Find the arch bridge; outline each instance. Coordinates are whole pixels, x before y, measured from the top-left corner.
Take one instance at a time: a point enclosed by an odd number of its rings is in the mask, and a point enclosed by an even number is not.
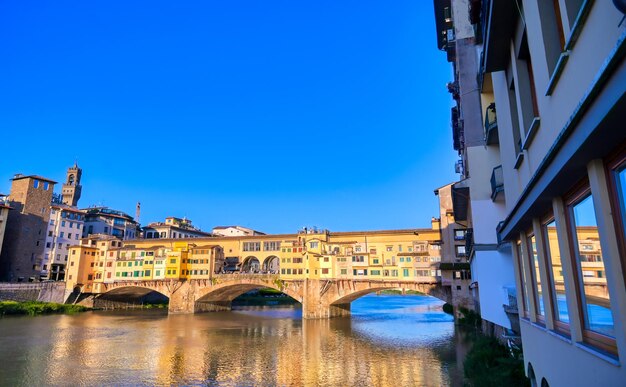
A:
[[[250,274],[244,275],[225,274],[214,276],[210,279],[176,280],[126,281],[103,283],[101,297],[111,294],[158,292],[169,298],[169,313],[189,313],[230,310],[232,300],[242,294],[255,289],[270,288],[278,290],[291,297],[302,304],[303,319],[325,318],[350,315],[350,302],[367,294],[388,289],[400,289],[417,291],[450,302],[451,297],[449,288],[442,287],[439,282],[421,282],[385,280],[333,279],[326,280],[308,279],[288,280],[282,279],[276,274]]]

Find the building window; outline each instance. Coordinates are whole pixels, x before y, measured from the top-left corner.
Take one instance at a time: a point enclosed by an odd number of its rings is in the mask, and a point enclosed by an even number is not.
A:
[[[244,242],[243,245],[243,251],[261,251],[261,246],[260,242]]]
[[[405,277],[409,277],[410,275],[409,270],[408,268],[404,268],[403,271],[403,276]]]
[[[588,187],[568,201],[568,217],[569,221],[571,244],[574,250],[574,259],[573,266],[576,271],[578,283],[577,294],[580,301],[583,316],[584,337],[589,343],[611,352],[616,352],[614,323],[610,305],[610,298],[604,273],[605,269],[602,254],[602,249],[599,242],[599,236],[592,195]],[[594,250],[590,252],[580,249],[583,244],[590,244],[594,246]]]
[[[340,274],[343,275],[347,275],[347,269],[340,269]]]
[[[550,286],[551,297],[554,308],[555,325],[556,329],[565,333],[569,334],[569,315],[568,311],[567,300],[564,283],[563,272],[557,234],[556,224],[553,219],[542,225],[543,240],[545,245],[547,270],[550,276],[550,280],[545,282]]]
[[[33,186],[36,190],[39,186],[39,180],[35,179],[33,183]]]
[[[461,229],[458,229],[454,230],[454,240],[463,240],[465,239],[466,231],[467,230]]]
[[[561,17],[561,11],[558,0],[551,1],[540,1],[538,2],[542,35],[545,51],[548,69],[551,75],[554,71],[558,60],[565,45],[565,39],[563,29],[563,25]]]
[[[264,251],[279,251],[280,249],[280,242],[272,241],[274,242],[264,242],[263,247]]]
[[[529,235],[527,238],[527,246],[529,253],[531,265],[531,281],[535,303],[535,312],[539,321],[545,322],[545,307],[543,301],[542,283],[540,274],[539,263],[539,259],[537,251],[536,239],[534,235]]]
[[[322,268],[321,270],[321,274],[329,274],[329,269],[327,268]]]

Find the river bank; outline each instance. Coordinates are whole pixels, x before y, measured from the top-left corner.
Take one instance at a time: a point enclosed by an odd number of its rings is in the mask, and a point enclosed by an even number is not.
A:
[[[0,301],[0,316],[11,315],[28,315],[32,316],[50,314],[72,314],[86,311],[90,309],[83,306],[33,301],[22,302],[12,301]]]

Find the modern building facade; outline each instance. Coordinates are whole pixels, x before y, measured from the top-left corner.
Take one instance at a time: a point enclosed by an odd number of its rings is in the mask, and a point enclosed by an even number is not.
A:
[[[39,176],[25,176],[17,173],[12,180],[11,190],[7,203],[12,209],[8,214],[2,250],[0,254],[0,280],[13,282],[32,281],[39,280],[43,259],[44,246],[47,227],[50,215],[50,207],[55,181]]]
[[[111,235],[120,239],[133,239],[139,237],[139,225],[131,216],[121,211],[108,208],[109,207],[90,207],[82,210],[85,214],[85,222],[82,235],[86,237],[93,234]]]
[[[484,152],[498,154],[499,162],[493,170],[491,184],[492,197],[504,196],[504,215],[497,229],[499,245],[511,245],[526,373],[534,385],[570,386],[575,385],[623,385],[626,378],[626,286],[626,131],[623,124],[626,107],[626,26],[623,13],[612,2],[575,0],[453,1],[435,3],[442,11],[441,23],[473,34],[475,64],[462,67],[460,71],[476,77],[484,128]],[[456,138],[468,142],[473,138],[464,124]],[[473,210],[474,221],[484,214],[493,217],[498,213]],[[457,45],[459,34],[453,39],[448,35],[446,48]]]
[[[447,86],[454,102],[451,112],[451,122],[453,138],[453,147],[460,155],[455,169],[460,175],[460,181],[451,186],[451,200],[454,222],[466,230],[464,237],[465,245],[455,247],[457,255],[463,260],[467,259],[470,264],[472,281],[470,285],[475,308],[483,318],[483,330],[498,337],[515,337],[520,332],[512,332],[517,326],[515,281],[512,251],[509,244],[500,243],[496,229],[506,216],[506,198],[500,184],[501,174],[499,148],[494,143],[493,133],[487,135],[482,106],[488,107],[493,100],[489,94],[481,94],[478,72],[481,55],[480,50],[480,37],[471,23],[471,18],[476,11],[476,2],[461,0],[435,0],[435,10],[438,47],[445,52],[452,66],[454,79]],[[489,122],[493,116],[485,116]]]
[[[83,233],[85,214],[77,208],[62,204],[52,204],[50,208],[50,218],[47,229],[46,234],[43,263],[40,277],[43,279],[61,281],[65,279],[65,270],[68,260],[70,246],[78,245]]]
[[[185,218],[167,217],[164,222],[154,222],[144,227],[142,234],[144,239],[157,239],[162,238],[167,239],[209,237],[213,234],[201,230],[193,226],[191,220]]]

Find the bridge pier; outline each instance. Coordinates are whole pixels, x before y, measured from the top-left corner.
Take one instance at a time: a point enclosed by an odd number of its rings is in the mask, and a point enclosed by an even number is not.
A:
[[[168,314],[191,314],[195,312],[196,288],[197,287],[189,285],[189,282],[184,282],[180,287],[169,294],[169,299]]]
[[[314,280],[306,279],[304,283],[304,289],[302,303],[302,319],[322,319],[336,317],[350,316],[350,303],[336,304],[332,304],[331,298],[328,297],[329,293],[333,293],[335,285],[327,281]]]

